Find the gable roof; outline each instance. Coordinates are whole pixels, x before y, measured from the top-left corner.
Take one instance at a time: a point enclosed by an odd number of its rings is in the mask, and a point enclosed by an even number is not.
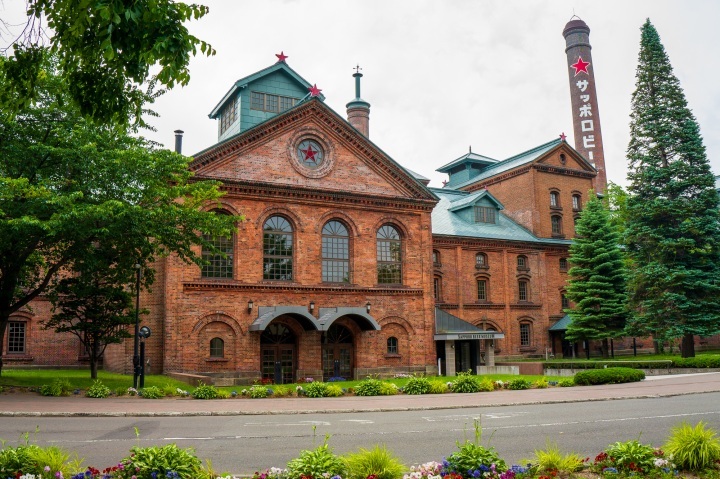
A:
[[[237,80],[227,93],[223,97],[210,113],[208,118],[215,119],[219,115],[225,103],[239,90],[246,87],[251,83],[265,76],[278,71],[282,71],[306,88],[313,86],[284,62],[278,61],[278,62],[266,68],[255,73]],[[321,93],[319,97],[323,102],[325,98]]]
[[[485,198],[491,201],[500,210],[504,209],[504,206],[487,190],[481,190],[464,197],[459,197],[451,200],[451,205],[447,210],[452,212],[461,210],[473,205],[478,201]]]
[[[477,164],[481,166],[485,166],[493,164],[498,162],[499,160],[494,159],[472,152],[470,152],[457,159],[435,170],[444,173],[448,172],[453,168],[459,165],[464,164]]]
[[[586,168],[591,171],[596,171],[592,165],[566,142],[558,138],[521,153],[482,169],[478,175],[464,182],[452,186],[452,188],[460,188],[487,179],[505,172],[532,162],[563,145],[569,149]]]
[[[479,200],[478,195],[496,200],[486,191],[471,193],[457,190],[437,188],[429,188],[440,200],[433,210],[431,218],[432,230],[432,235],[454,236],[483,239],[502,240],[560,245],[570,245],[573,241],[564,239],[542,238],[537,237],[528,230],[515,222],[499,210],[497,217],[497,224],[469,222],[461,218],[456,212],[456,206]]]

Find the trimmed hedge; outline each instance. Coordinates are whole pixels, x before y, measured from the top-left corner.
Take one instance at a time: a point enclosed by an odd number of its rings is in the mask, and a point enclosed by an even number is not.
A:
[[[691,358],[677,358],[669,359],[670,363],[664,360],[624,360],[590,361],[586,360],[572,361],[556,361],[543,363],[544,369],[603,369],[607,367],[624,367],[636,369],[664,369],[669,367],[680,368],[720,368],[720,355],[701,355]]]
[[[645,372],[630,368],[607,368],[605,369],[598,369],[583,371],[576,373],[574,377],[574,381],[576,385],[588,385],[613,384],[635,382],[645,379]]]

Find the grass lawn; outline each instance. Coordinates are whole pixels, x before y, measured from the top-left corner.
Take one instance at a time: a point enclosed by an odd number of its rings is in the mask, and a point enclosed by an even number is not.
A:
[[[4,368],[0,377],[0,386],[39,387],[46,384],[50,384],[57,379],[66,379],[72,384],[73,388],[86,389],[93,384],[89,370],[45,369],[14,369]],[[113,391],[126,389],[132,386],[134,376],[108,372],[99,370],[98,377],[103,383]],[[157,386],[162,388],[168,384],[176,388],[191,389],[190,385],[163,375],[145,375],[145,386]]]

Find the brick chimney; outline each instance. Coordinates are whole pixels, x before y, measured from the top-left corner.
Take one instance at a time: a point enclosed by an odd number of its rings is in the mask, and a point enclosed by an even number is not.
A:
[[[360,80],[363,75],[364,74],[360,73],[361,68],[357,65],[356,72],[352,75],[355,79],[355,99],[350,102],[346,105],[348,118],[348,122],[356,129],[365,136],[369,138],[369,120],[370,104],[367,102],[361,99],[360,90]]]

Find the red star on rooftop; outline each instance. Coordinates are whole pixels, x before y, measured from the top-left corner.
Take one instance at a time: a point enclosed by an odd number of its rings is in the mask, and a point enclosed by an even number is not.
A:
[[[278,62],[285,62],[285,60],[289,57],[286,55],[284,55],[284,50],[283,52],[282,50],[280,54],[275,54],[275,55],[278,59],[277,63]]]
[[[587,62],[583,61],[582,57],[578,57],[578,59],[576,63],[571,65],[571,67],[575,68],[575,75],[573,76],[577,76],[580,72],[584,72],[585,74],[589,74],[588,69],[589,64],[590,66],[590,62]]]
[[[312,145],[308,145],[307,150],[299,150],[303,153],[304,157],[304,161],[312,161],[313,163],[317,163],[315,156],[317,153],[317,151],[312,149]]]
[[[315,83],[312,87],[308,88],[308,92],[309,91],[311,96],[314,97],[316,97],[320,95],[321,89],[317,88],[316,84]]]
[[[564,133],[563,131],[559,136],[561,140],[561,141],[565,142],[567,137]]]

